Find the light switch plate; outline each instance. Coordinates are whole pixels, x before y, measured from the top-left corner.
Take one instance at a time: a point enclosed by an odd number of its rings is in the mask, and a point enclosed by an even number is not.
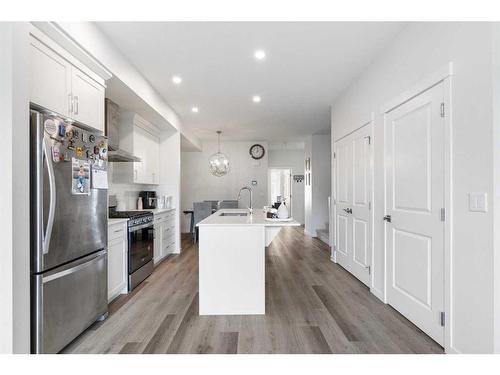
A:
[[[487,212],[487,193],[483,192],[472,192],[470,193],[469,194],[469,211],[474,212]]]

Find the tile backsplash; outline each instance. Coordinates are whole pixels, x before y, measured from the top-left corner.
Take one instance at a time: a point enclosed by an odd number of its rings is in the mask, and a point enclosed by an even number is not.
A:
[[[157,190],[157,186],[144,185],[120,183],[113,181],[113,163],[108,163],[108,182],[109,186],[108,195],[115,195],[119,205],[124,204],[124,209],[128,210],[137,208],[137,201],[140,191],[147,190]]]
[[[108,182],[109,186],[108,195],[115,195],[119,206],[123,203],[124,205],[123,209],[128,210],[137,208],[137,201],[140,191],[156,191],[158,196],[167,195],[167,196],[171,195],[175,196],[173,188],[165,184],[156,185],[128,184],[120,182],[113,182],[113,163],[108,163]],[[173,207],[176,207],[177,202],[173,201]]]

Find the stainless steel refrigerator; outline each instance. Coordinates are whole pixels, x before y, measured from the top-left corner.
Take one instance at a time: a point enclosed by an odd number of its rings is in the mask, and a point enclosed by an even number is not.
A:
[[[107,312],[107,139],[98,133],[67,122],[42,110],[30,110],[31,186],[31,320],[31,345],[33,353],[57,353],[73,340],[94,322],[106,318]]]

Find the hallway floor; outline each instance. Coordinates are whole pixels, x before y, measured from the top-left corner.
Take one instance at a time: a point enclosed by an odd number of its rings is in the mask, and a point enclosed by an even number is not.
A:
[[[152,275],[131,294],[121,296],[111,303],[109,319],[95,324],[65,349],[63,353],[443,353],[442,348],[396,311],[373,296],[366,287],[342,268],[329,260],[329,247],[319,240],[304,235],[302,228],[284,228],[266,251],[266,316],[198,316],[198,246],[183,241],[184,249],[181,255],[171,256],[157,267]]]

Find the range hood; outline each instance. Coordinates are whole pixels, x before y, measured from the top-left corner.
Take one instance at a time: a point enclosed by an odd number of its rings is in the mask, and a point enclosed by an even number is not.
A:
[[[140,158],[135,156],[128,152],[120,149],[112,149],[110,146],[108,153],[108,161],[111,162],[140,162],[141,160]]]
[[[119,115],[119,106],[108,98],[106,98],[105,103],[105,124],[106,134],[108,138],[108,162],[140,162],[141,159],[128,152],[119,148],[119,129],[118,125]]]

